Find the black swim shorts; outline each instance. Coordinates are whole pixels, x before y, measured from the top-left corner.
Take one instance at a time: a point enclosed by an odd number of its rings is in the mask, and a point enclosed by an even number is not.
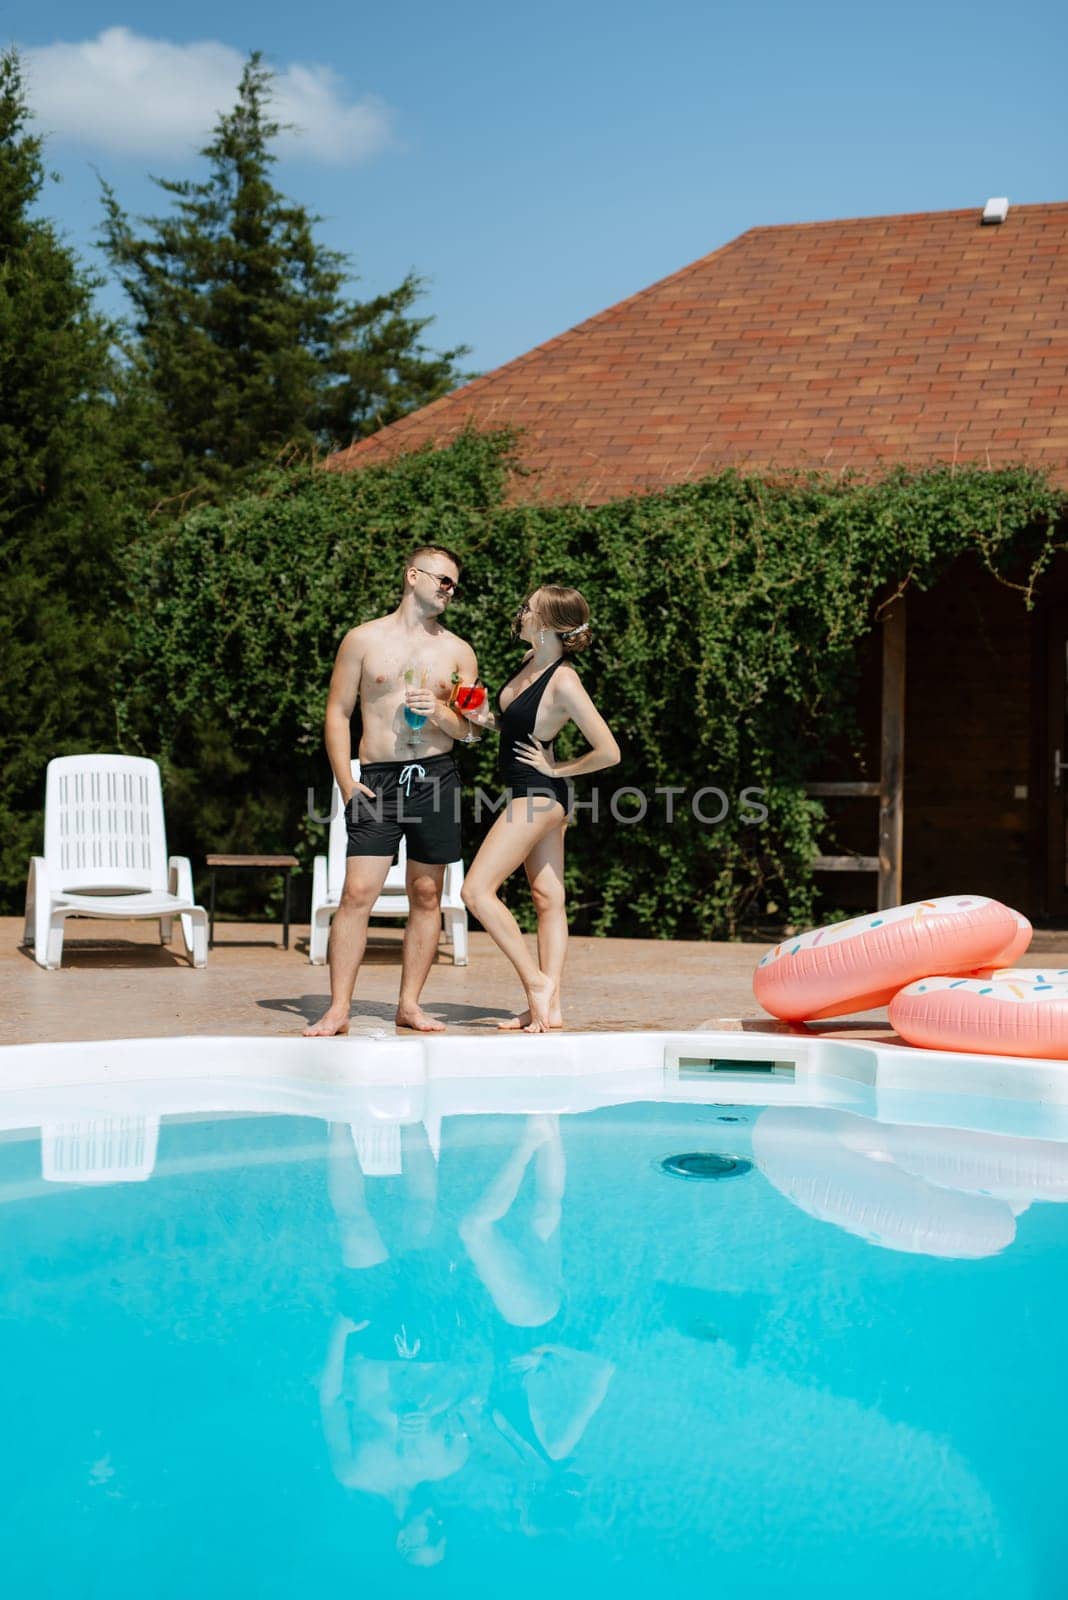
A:
[[[452,755],[446,754],[415,761],[372,763],[361,766],[361,781],[375,793],[372,800],[356,789],[346,808],[348,839],[346,856],[395,856],[402,838],[406,841],[408,860],[429,864],[446,864],[461,858],[461,781]]]

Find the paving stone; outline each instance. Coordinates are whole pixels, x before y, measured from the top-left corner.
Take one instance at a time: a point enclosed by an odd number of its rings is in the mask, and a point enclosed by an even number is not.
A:
[[[22,919],[0,918],[0,1044],[106,1038],[187,1035],[294,1035],[323,1012],[329,998],[329,971],[307,962],[307,927],[292,925],[290,951],[280,949],[281,926],[218,923],[207,969],[192,969],[177,934],[171,948],[160,947],[154,924],[69,922],[62,969],[49,973],[18,947]],[[711,1027],[735,1030],[792,1031],[761,1013],[752,996],[751,974],[765,946],[749,943],[576,938],[570,943],[563,1004],[568,1029],[586,1032]],[[423,1005],[456,1033],[489,1034],[524,1001],[510,965],[484,933],[470,935],[470,965],[455,968],[443,943],[424,990]],[[351,1031],[392,1028],[401,964],[401,927],[373,928],[351,1013]],[[827,1021],[816,1031],[842,1037],[892,1039],[884,1012]],[[1049,933],[1022,965],[1068,964],[1068,935],[1061,935],[1062,951],[1055,954]]]

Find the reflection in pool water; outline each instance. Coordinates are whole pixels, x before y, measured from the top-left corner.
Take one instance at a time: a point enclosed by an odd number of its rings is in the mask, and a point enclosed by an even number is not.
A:
[[[1067,1146],[1047,1141],[882,1124],[838,1111],[644,1105],[581,1113],[326,1122],[309,1117],[131,1118],[60,1122],[0,1145],[5,1270],[0,1290],[0,1356],[9,1379],[2,1481],[9,1521],[5,1560],[10,1594],[200,1596],[441,1593],[565,1597],[598,1588],[876,1596],[1053,1596],[1065,1556],[1058,1485],[1064,1389],[1053,1330],[1063,1322],[1068,1210]],[[663,1158],[681,1150],[731,1154],[755,1165],[732,1183],[684,1183],[661,1172]]]
[[[540,1508],[568,1489],[558,1467],[571,1455],[606,1393],[614,1366],[595,1354],[535,1337],[560,1313],[562,1294],[559,1235],[566,1168],[557,1116],[523,1118],[514,1146],[484,1190],[458,1220],[467,1263],[448,1247],[437,1211],[437,1159],[422,1123],[402,1128],[394,1160],[399,1182],[393,1213],[397,1242],[386,1243],[387,1218],[376,1221],[368,1193],[364,1129],[334,1124],[329,1133],[329,1191],[338,1222],[343,1263],[347,1270],[320,1385],[323,1427],[335,1476],[344,1486],[383,1496],[399,1521],[396,1550],[414,1565],[435,1565],[446,1555],[446,1526],[435,1502],[434,1486],[463,1472],[469,1497],[490,1505],[496,1476],[511,1486],[521,1532],[535,1532]],[[498,1314],[485,1329],[471,1319],[464,1267],[471,1266]],[[514,1239],[503,1230],[529,1168],[533,1179],[533,1196]]]
[[[971,1131],[887,1125],[847,1113],[774,1107],[765,1110],[754,1131],[754,1155],[762,1171],[777,1189],[808,1213],[870,1241],[893,1249],[941,1257],[984,1257],[1006,1248],[1016,1238],[1016,1217],[1035,1200],[1068,1200],[1068,1145],[1050,1141],[1017,1139]]]

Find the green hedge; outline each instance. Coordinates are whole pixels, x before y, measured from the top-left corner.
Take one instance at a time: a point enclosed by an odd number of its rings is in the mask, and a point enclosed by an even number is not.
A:
[[[810,866],[823,812],[800,792],[830,739],[848,737],[859,644],[872,626],[876,600],[904,584],[927,585],[967,550],[1030,597],[1063,532],[1064,499],[1040,476],[1028,470],[895,472],[878,483],[803,477],[775,483],[727,472],[662,494],[595,507],[506,504],[510,438],[470,434],[445,451],[405,456],[388,465],[346,475],[305,468],[269,475],[256,493],[144,533],[130,570],[130,650],[123,664],[119,711],[125,743],[163,760],[172,841],[184,850],[297,848],[306,864],[323,845],[324,831],[304,816],[309,784],[324,808],[330,779],[320,734],[331,663],[345,629],[395,606],[403,558],[423,539],[453,546],[464,556],[463,595],[450,612],[451,625],[475,643],[485,680],[497,687],[519,662],[507,628],[518,599],[540,580],[573,583],[590,599],[597,639],[579,669],[623,748],[623,764],[601,781],[602,821],[583,813],[568,837],[573,925],[596,933],[730,937],[760,917],[803,922],[813,910]],[[642,823],[613,822],[606,801],[617,784],[686,787],[672,827],[658,798]],[[701,786],[719,786],[732,800],[720,826],[697,824],[685,801]],[[496,741],[462,756],[467,778],[491,788]],[[767,820],[756,826],[739,799],[747,785],[766,789]]]

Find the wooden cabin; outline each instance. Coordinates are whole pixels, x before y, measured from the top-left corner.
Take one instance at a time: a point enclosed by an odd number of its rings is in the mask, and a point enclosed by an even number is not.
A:
[[[756,228],[689,266],[335,456],[328,465],[350,471],[428,443],[444,445],[465,428],[518,427],[523,474],[512,482],[515,499],[591,504],[659,490],[727,468],[765,473],[805,467],[876,475],[892,466],[961,462],[1039,466],[1068,487],[1068,203],[1014,206],[990,202],[986,208]],[[996,895],[1043,921],[1068,917],[1068,563],[1047,573],[1035,610],[974,565],[961,561],[932,590],[897,603],[876,635],[860,708],[870,744],[866,774],[831,774],[814,787],[841,816],[817,871],[831,874],[838,904],[888,904],[960,889]]]

